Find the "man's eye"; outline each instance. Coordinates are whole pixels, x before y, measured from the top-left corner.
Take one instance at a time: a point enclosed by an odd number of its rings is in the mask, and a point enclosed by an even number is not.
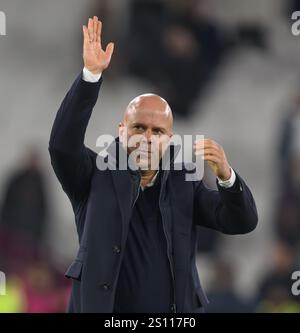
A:
[[[141,126],[137,126],[139,125],[133,127],[137,130],[143,130],[143,127]]]

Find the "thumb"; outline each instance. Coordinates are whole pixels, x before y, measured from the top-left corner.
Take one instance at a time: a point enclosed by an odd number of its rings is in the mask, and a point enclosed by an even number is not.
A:
[[[107,46],[105,51],[106,55],[107,56],[109,61],[110,61],[114,51],[114,43],[110,42]]]

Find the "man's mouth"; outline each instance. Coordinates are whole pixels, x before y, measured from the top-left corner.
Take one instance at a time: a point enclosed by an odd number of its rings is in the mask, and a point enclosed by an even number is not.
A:
[[[151,153],[155,153],[151,151],[142,150],[138,150],[139,153],[149,153],[147,154]]]

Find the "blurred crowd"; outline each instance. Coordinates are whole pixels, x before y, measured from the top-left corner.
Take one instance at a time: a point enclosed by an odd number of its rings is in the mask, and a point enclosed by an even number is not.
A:
[[[241,43],[249,41],[258,47],[264,47],[263,35],[256,26],[240,26],[235,31],[227,32],[218,25],[212,16],[212,9],[209,1],[205,0],[170,1],[158,0],[133,0],[131,4],[129,34],[131,42],[128,48],[128,69],[131,74],[141,77],[151,82],[160,94],[167,97],[175,116],[186,117],[192,115],[195,100],[201,97],[218,67],[228,53]]]
[[[117,60],[120,72],[145,80],[153,86],[153,92],[165,96],[169,103],[175,116],[185,119],[193,114],[195,101],[200,98],[208,87],[222,61],[233,52],[235,48],[245,44],[245,43],[261,49],[265,49],[265,33],[262,27],[255,24],[239,24],[234,30],[229,30],[219,25],[213,17],[211,3],[207,0],[189,0],[185,1],[175,0],[130,0],[128,31],[124,32],[123,26],[114,27],[115,33],[121,59]],[[102,1],[96,10],[106,26],[111,26],[109,1]]]
[[[6,295],[0,297],[0,312],[22,312],[31,313],[40,312],[44,313],[53,312],[65,312],[69,295],[70,284],[64,277],[62,273],[51,260],[51,250],[46,245],[46,236],[48,219],[48,204],[49,194],[45,185],[45,173],[41,165],[41,157],[35,147],[26,152],[26,158],[24,162],[18,161],[19,168],[13,171],[7,180],[4,190],[0,214],[0,268],[6,275]]]
[[[215,72],[227,56],[236,48],[246,43],[263,51],[267,48],[267,33],[263,27],[254,24],[240,25],[235,30],[227,31],[214,20],[207,0],[168,1],[164,0],[131,0],[130,5],[128,31],[118,34],[121,59],[117,59],[120,72],[150,82],[159,94],[165,96],[170,103],[176,117],[186,117],[192,115],[194,103],[209,86],[214,77]],[[35,149],[26,152],[28,159],[20,168],[12,171],[2,192],[2,201],[0,207],[0,270],[7,274],[6,296],[0,296],[0,312],[65,312],[70,290],[70,281],[64,278],[63,272],[51,259],[51,249],[46,246],[45,236],[50,219],[48,202],[49,190],[45,185],[45,172],[41,166],[39,152]],[[212,231],[201,229],[199,236],[199,251],[201,255],[209,254],[214,261],[214,276],[208,295],[211,302],[207,312],[300,312],[300,299],[291,294],[291,275],[300,265],[300,175],[300,94],[298,93],[282,122],[276,167],[278,176],[274,181],[279,184],[280,191],[274,204],[274,242],[270,260],[272,268],[260,281],[255,295],[250,299],[243,298],[236,289],[235,281],[239,273],[229,259],[225,262],[221,257],[221,251],[219,247],[219,235]],[[102,0],[98,5],[96,14],[103,19],[104,23],[109,21],[110,9],[109,1]],[[290,13],[294,10],[300,10],[300,1],[291,0],[283,11]]]

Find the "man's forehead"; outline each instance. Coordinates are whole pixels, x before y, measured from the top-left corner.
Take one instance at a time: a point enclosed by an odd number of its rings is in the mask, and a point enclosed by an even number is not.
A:
[[[141,109],[136,109],[128,110],[127,116],[127,120],[131,121],[132,122],[139,122],[148,121],[160,123],[159,122],[165,119],[166,121],[169,117],[169,115],[167,111],[157,110],[158,109],[143,108],[139,108]]]
[[[142,122],[149,121],[158,123],[162,121],[167,120],[172,122],[172,113],[170,108],[168,104],[164,99],[157,95],[151,94],[146,94],[137,97],[129,103],[124,116],[124,119],[131,122],[136,121]]]

